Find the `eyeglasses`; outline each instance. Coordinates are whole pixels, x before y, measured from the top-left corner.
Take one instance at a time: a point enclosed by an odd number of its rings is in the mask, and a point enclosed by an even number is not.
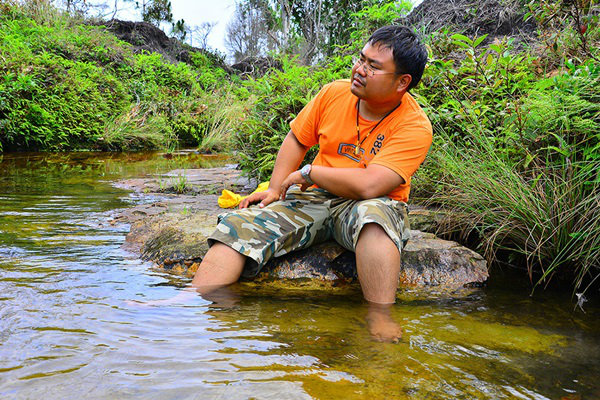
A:
[[[395,72],[387,72],[379,70],[374,69],[374,67],[370,65],[367,61],[362,59],[363,58],[355,57],[353,59],[354,65],[358,65],[358,69],[359,68],[363,67],[363,69],[368,77],[372,77],[376,75],[395,74]]]

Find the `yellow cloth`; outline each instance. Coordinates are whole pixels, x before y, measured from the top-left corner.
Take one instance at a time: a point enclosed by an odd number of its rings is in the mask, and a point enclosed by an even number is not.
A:
[[[218,203],[219,207],[224,208],[232,208],[237,206],[242,200],[249,196],[242,196],[238,194],[232,192],[228,190],[223,190],[221,195],[218,199]],[[252,194],[265,191],[268,189],[269,183],[268,181],[266,182],[260,183],[256,189]]]

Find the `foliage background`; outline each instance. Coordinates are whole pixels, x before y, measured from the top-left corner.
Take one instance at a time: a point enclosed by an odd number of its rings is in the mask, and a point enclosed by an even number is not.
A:
[[[214,62],[215,58],[202,52],[193,52],[188,63],[169,63],[160,54],[146,52],[134,53],[130,45],[117,39],[102,26],[89,25],[83,18],[66,14],[44,2],[24,3],[0,2],[0,76],[0,149],[61,150],[84,149],[125,150],[152,148],[172,149],[179,145],[202,143],[208,127],[219,127],[227,132],[227,125],[215,120],[224,116],[205,111],[228,101],[229,95],[227,73]]]

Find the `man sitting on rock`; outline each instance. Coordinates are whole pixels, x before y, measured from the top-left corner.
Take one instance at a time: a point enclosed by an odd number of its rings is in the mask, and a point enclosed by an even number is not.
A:
[[[432,128],[427,116],[408,92],[421,80],[427,58],[426,48],[407,27],[387,26],[375,31],[363,48],[352,69],[351,81],[341,80],[326,85],[306,106],[290,124],[291,129],[279,149],[268,191],[252,194],[240,204],[240,209],[220,216],[216,230],[209,238],[209,248],[191,283],[203,293],[237,282],[241,275],[254,277],[271,257],[278,256],[333,238],[342,246],[356,253],[357,272],[364,298],[376,307],[394,304],[400,269],[400,255],[404,244],[409,238],[406,202],[409,196],[411,176],[424,160],[432,141]],[[400,332],[389,332],[391,320],[372,314],[371,330],[389,330],[379,333],[383,339],[397,338]],[[319,151],[313,162],[298,169],[307,151],[318,143]]]

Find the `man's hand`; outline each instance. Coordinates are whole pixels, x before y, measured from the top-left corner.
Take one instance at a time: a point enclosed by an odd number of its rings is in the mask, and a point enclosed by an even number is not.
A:
[[[272,188],[266,189],[266,191],[255,193],[242,200],[239,205],[240,209],[246,208],[252,204],[259,203],[259,207],[262,208],[266,206],[274,201],[279,200],[280,195],[278,191]]]
[[[286,193],[290,186],[297,184],[301,184],[301,190],[304,191],[313,184],[308,183],[302,176],[299,170],[298,170],[289,174],[287,178],[282,182],[280,189],[279,198],[285,201]]]

